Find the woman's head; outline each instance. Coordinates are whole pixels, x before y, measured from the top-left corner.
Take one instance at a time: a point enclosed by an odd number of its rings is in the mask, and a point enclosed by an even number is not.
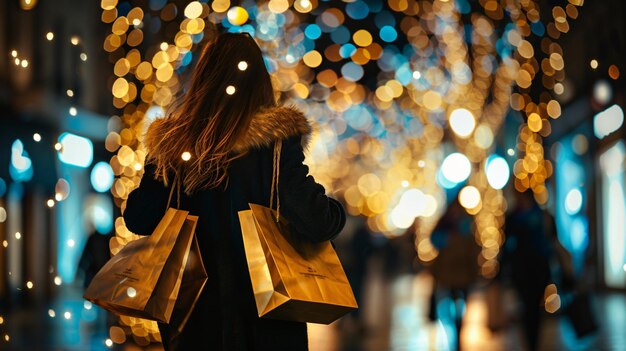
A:
[[[233,158],[231,151],[237,139],[247,128],[253,115],[261,108],[275,105],[274,93],[269,75],[265,66],[261,50],[253,39],[247,34],[224,33],[219,35],[204,48],[189,81],[181,101],[168,117],[154,122],[147,132],[148,161],[156,165],[156,176],[167,182],[169,173],[178,171],[184,161],[180,158],[183,152],[189,152],[192,158],[185,163],[182,181],[186,192],[191,192],[201,188],[218,186],[226,177],[227,166]]]

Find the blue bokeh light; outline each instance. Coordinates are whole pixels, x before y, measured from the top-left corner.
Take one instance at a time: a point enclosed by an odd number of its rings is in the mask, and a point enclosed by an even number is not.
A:
[[[388,25],[381,27],[379,34],[381,39],[386,42],[392,42],[396,40],[398,36],[397,32],[394,27]]]

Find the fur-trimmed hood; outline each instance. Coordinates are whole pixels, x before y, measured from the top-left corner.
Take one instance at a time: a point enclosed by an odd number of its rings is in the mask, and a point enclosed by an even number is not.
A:
[[[234,152],[244,152],[250,149],[269,146],[278,140],[284,140],[294,136],[302,136],[302,143],[305,150],[306,150],[313,130],[312,126],[303,113],[294,107],[288,106],[279,106],[275,107],[263,109],[256,114],[252,119],[249,127],[245,134],[238,139],[233,149]]]

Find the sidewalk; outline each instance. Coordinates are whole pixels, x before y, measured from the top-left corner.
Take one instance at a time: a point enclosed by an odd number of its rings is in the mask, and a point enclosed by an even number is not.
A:
[[[440,321],[433,323],[427,319],[428,299],[432,284],[431,278],[427,274],[403,275],[386,282],[381,275],[374,272],[368,281],[364,303],[361,307],[364,318],[364,329],[349,319],[345,318],[328,326],[322,325],[309,325],[310,351],[443,351],[450,350],[449,326]],[[157,344],[145,348],[129,343],[108,347],[105,343],[110,336],[105,314],[95,306],[91,306],[82,299],[81,292],[77,287],[65,286],[59,294],[57,300],[48,305],[17,309],[12,313],[0,312],[0,350],[21,351],[93,351],[116,350],[126,351],[145,350],[156,351],[163,349]],[[543,326],[541,336],[541,351],[619,351],[626,350],[626,294],[613,293],[594,296],[594,306],[600,325],[600,331],[594,336],[577,341],[567,320],[556,315],[549,315]],[[472,294],[469,298],[462,338],[463,351],[522,351],[518,328],[513,317],[507,329],[495,334],[486,327],[487,309],[484,294],[479,291]],[[515,317],[515,301],[510,299],[505,302],[506,310]],[[5,335],[9,335],[9,341],[5,341]]]

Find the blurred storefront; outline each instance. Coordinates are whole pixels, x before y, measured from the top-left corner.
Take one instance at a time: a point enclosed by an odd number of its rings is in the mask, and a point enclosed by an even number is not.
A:
[[[103,116],[113,112],[105,93],[106,84],[92,84],[107,81],[109,75],[102,68],[109,64],[99,54],[97,43],[102,40],[97,4],[88,2],[4,1],[0,4],[0,49],[7,56],[0,63],[0,185],[0,281],[0,304],[6,308],[18,308],[24,304],[49,302],[62,283],[72,283],[76,275],[76,268],[86,237],[96,231],[107,232],[111,230],[114,208],[108,189],[94,189],[92,179],[97,182],[105,181],[108,174],[95,166],[103,161],[108,165],[109,156],[104,147],[108,118]],[[31,10],[37,4],[37,11]]]

